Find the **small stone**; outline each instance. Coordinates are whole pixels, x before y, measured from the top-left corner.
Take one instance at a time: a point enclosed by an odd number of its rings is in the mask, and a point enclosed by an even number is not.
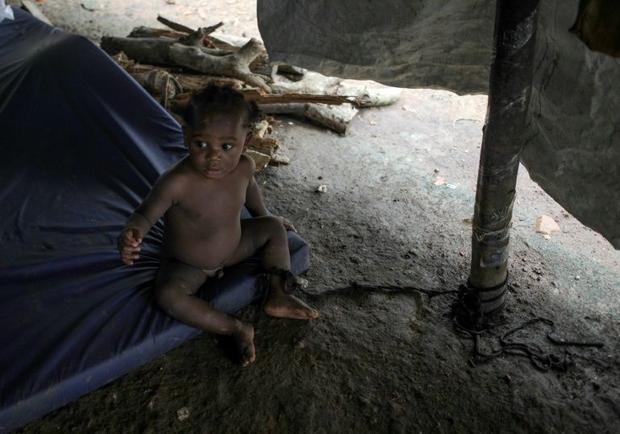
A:
[[[323,184],[321,185],[320,185],[316,188],[316,192],[322,193],[326,193],[327,191],[327,186]]]
[[[576,275],[575,278],[575,280],[580,280],[581,278],[581,276],[580,275]]]
[[[179,421],[183,421],[189,418],[190,414],[190,412],[188,408],[187,407],[183,407],[177,410],[177,417]]]
[[[535,227],[536,232],[546,235],[550,235],[556,232],[561,232],[560,227],[554,219],[546,215],[542,215],[536,218]]]
[[[446,182],[444,178],[440,176],[437,176],[433,181],[433,185],[440,186],[446,184]]]

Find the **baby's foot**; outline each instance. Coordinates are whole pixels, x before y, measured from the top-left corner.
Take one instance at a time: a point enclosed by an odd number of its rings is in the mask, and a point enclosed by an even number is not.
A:
[[[244,367],[248,366],[256,360],[254,341],[254,329],[252,325],[244,322],[240,322],[241,324],[238,331],[232,335],[238,350],[241,365]]]
[[[301,300],[289,294],[274,291],[269,297],[264,307],[264,310],[268,315],[279,318],[283,318],[307,320],[315,319],[319,316],[319,312],[309,306]]]

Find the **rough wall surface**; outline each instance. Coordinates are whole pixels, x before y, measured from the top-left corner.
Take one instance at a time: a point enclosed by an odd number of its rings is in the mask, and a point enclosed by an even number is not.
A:
[[[577,0],[542,0],[540,7],[536,54],[530,104],[528,142],[522,155],[522,161],[532,177],[549,194],[581,221],[604,235],[616,248],[620,250],[620,59],[588,49],[576,36],[568,31],[575,21],[578,5]]]
[[[327,74],[349,78],[372,79],[393,86],[443,88],[459,93],[487,92],[489,65],[491,61],[495,2],[483,0],[343,0],[336,2],[325,0],[258,0],[259,28],[271,59],[305,67]],[[516,140],[526,140],[522,161],[534,179],[556,200],[585,224],[604,235],[616,248],[620,249],[620,119],[620,59],[591,51],[569,30],[575,21],[579,0],[541,0],[528,127]]]
[[[306,67],[328,75],[350,78],[373,79],[385,84],[403,87],[423,87],[447,89],[460,93],[482,93],[487,91],[493,32],[494,3],[487,0],[337,0],[258,0],[258,21],[261,34],[271,59]]]

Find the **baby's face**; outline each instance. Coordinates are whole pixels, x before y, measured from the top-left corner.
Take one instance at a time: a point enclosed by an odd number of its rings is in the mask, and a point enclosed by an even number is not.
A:
[[[193,168],[207,178],[212,179],[219,179],[231,172],[237,167],[248,133],[248,129],[244,124],[244,117],[228,114],[208,114],[203,120],[198,129],[187,128],[185,138],[190,154],[190,162]]]

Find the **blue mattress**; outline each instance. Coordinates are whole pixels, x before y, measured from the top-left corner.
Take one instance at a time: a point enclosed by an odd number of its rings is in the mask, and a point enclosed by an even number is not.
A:
[[[84,38],[54,29],[20,10],[15,10],[15,19],[0,22],[0,310],[0,432],[16,428],[107,383],[200,333],[200,331],[169,318],[154,304],[152,286],[159,263],[163,227],[160,221],[145,239],[142,259],[132,267],[122,265],[115,247],[117,235],[132,212],[162,172],[185,154],[180,126],[140,86],[97,47]],[[256,258],[226,270],[225,277],[198,293],[222,311],[233,313],[261,297],[254,286],[260,266]],[[294,273],[300,273],[308,268],[308,247],[295,233],[288,233]]]

